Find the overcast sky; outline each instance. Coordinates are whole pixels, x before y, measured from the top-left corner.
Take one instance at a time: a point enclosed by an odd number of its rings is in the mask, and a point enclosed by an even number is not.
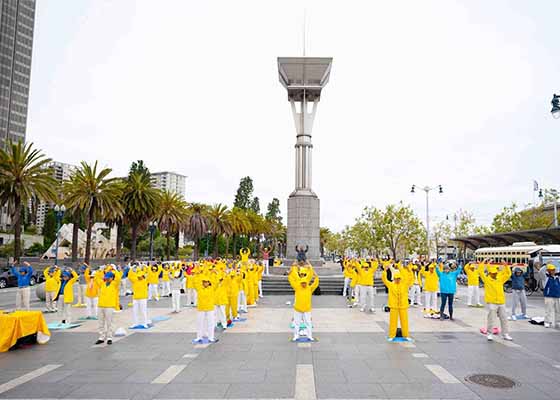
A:
[[[276,56],[301,56],[303,9],[307,8],[307,55],[334,57],[330,81],[321,98],[313,132],[313,188],[321,200],[321,224],[336,231],[353,222],[365,205],[383,206],[401,200],[413,206],[424,221],[425,193],[410,194],[411,185],[444,185],[444,195],[431,194],[432,224],[461,208],[473,212],[479,223],[487,223],[506,203],[531,203],[533,178],[545,187],[558,187],[558,161],[560,122],[549,115],[552,92],[560,92],[560,54],[558,45],[560,5],[558,0],[526,1],[310,1],[227,1],[38,0],[27,137],[55,160],[70,163],[98,160],[123,176],[133,160],[143,159],[152,171],[171,170],[187,176],[187,200],[231,205],[241,176],[251,175],[263,210],[273,197],[279,197],[285,215],[287,197],[294,187],[294,156],[295,130],[286,93],[278,81]]]

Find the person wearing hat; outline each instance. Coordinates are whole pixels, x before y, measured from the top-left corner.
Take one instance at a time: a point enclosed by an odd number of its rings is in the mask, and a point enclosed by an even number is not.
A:
[[[183,286],[183,271],[179,268],[170,271],[170,286],[172,301],[172,307],[174,313],[179,313],[181,310],[181,289]]]
[[[437,294],[439,282],[438,276],[436,272],[436,262],[431,262],[426,270],[422,270],[420,273],[424,280],[425,308],[426,312],[437,312]]]
[[[397,326],[400,319],[400,321],[402,336],[405,340],[410,340],[409,336],[408,317],[408,307],[409,309],[408,295],[409,287],[411,283],[412,275],[408,274],[404,274],[399,270],[392,270],[392,281],[389,281],[387,277],[388,265],[384,265],[384,269],[382,275],[383,282],[388,289],[388,307],[390,308],[388,340],[393,342],[397,334]]]
[[[24,261],[24,265],[20,267],[16,267],[15,264],[11,269],[11,273],[17,278],[18,288],[16,294],[16,310],[29,310],[30,306],[30,284],[33,270],[29,263],[25,262]]]
[[[85,263],[79,267],[77,272],[79,277],[78,279],[77,286],[78,291],[77,301],[72,307],[82,308],[86,307],[85,300],[86,285],[85,272],[89,265]]]
[[[62,324],[71,323],[71,307],[74,300],[74,291],[73,287],[75,283],[79,278],[77,273],[72,269],[67,269],[62,272],[61,276],[62,280],[59,288],[58,297],[58,310],[61,315]]]
[[[227,284],[227,296],[228,300],[226,308],[226,315],[228,327],[232,324],[232,322],[238,320],[238,300],[240,287],[242,284],[242,279],[240,271],[233,269],[228,272],[226,276]]]
[[[294,291],[294,306],[293,325],[294,323],[293,342],[298,339],[301,324],[305,324],[307,333],[306,335],[308,339],[313,341],[311,316],[312,306],[312,294],[319,285],[319,277],[310,265],[304,269],[296,267],[292,267],[288,279]]]
[[[518,267],[514,267],[511,279],[512,287],[512,314],[511,319],[516,321],[518,317],[516,313],[516,309],[518,304],[520,304],[521,310],[521,318],[526,318],[527,300],[525,289],[525,282],[527,275],[526,271],[525,274],[522,269]]]
[[[367,309],[373,313],[375,313],[374,283],[374,276],[379,264],[377,261],[371,261],[371,263],[365,260],[357,263],[358,283],[360,296],[359,297],[360,311],[363,312]]]
[[[351,296],[351,293],[349,293],[350,284],[352,277],[354,271],[351,269],[350,262],[345,259],[342,261],[343,267],[344,285],[343,289],[342,296],[346,297],[350,294]]]
[[[161,279],[162,289],[162,297],[171,297],[171,276],[173,272],[171,268],[170,264],[164,264],[162,267]]]
[[[56,300],[56,296],[58,292],[61,282],[61,270],[56,266],[52,266],[44,269],[43,273],[45,280],[45,289],[46,311],[52,313],[57,311]]]
[[[91,272],[91,269],[88,265],[85,271],[84,270],[84,275],[86,283],[85,297],[86,307],[87,319],[97,319],[98,311],[98,296],[99,292],[98,287],[95,283],[95,274]]]
[[[205,274],[200,274],[195,284],[197,292],[197,336],[193,343],[202,343],[205,336],[211,344],[218,341],[215,337],[215,289],[212,283],[212,280],[208,274],[204,273]]]
[[[162,273],[162,269],[161,265],[156,265],[158,264],[154,263],[149,267],[147,278],[149,286],[148,287],[148,300],[152,300],[159,301],[159,292],[158,290],[160,275]]]
[[[556,266],[552,264],[548,264],[539,270],[539,274],[543,282],[543,289],[545,309],[545,319],[544,324],[545,328],[550,328],[554,326],[560,329],[560,278],[557,273]]]
[[[449,319],[453,321],[453,304],[454,296],[456,292],[456,283],[458,275],[462,272],[462,266],[460,266],[453,271],[451,271],[451,267],[449,264],[445,264],[442,272],[439,268],[435,270],[439,279],[440,292],[441,298],[440,316],[440,320],[444,320],[444,314],[446,303],[448,303],[449,315]]]
[[[480,299],[479,280],[480,280],[478,270],[476,264],[472,263],[468,263],[465,267],[464,270],[467,276],[467,305],[470,307],[480,307],[484,306],[480,303]]]
[[[409,290],[409,296],[410,304],[414,306],[422,306],[421,297],[421,287],[422,281],[420,273],[420,268],[418,265],[417,261],[414,261],[410,267],[413,278],[412,284]]]
[[[133,323],[132,327],[141,326],[147,330],[149,324],[147,307],[148,291],[147,271],[145,267],[135,266],[128,271],[128,278],[132,286],[133,296],[132,307],[133,305]]]
[[[187,307],[192,307],[190,306],[196,307],[197,301],[196,296],[195,281],[200,267],[193,265],[195,264],[191,264],[187,266],[186,275],[186,289]]]
[[[98,311],[99,319],[98,325],[99,337],[95,344],[97,345],[105,342],[106,339],[108,345],[112,345],[113,327],[112,321],[114,312],[118,306],[118,299],[120,288],[120,281],[123,274],[117,270],[110,270],[112,271],[105,272],[102,279],[100,275],[96,275],[96,283],[99,289]]]
[[[485,292],[485,301],[488,307],[487,326],[487,339],[490,341],[494,340],[492,330],[495,325],[496,316],[500,321],[502,334],[504,339],[509,341],[513,340],[509,333],[507,315],[505,305],[504,285],[510,278],[512,273],[510,266],[506,264],[499,270],[495,264],[487,264],[488,275],[484,272],[484,263],[480,263],[478,269],[480,278],[484,282]]]
[[[226,307],[228,303],[227,287],[228,283],[223,273],[214,271],[215,300],[215,311],[217,323],[217,326],[223,329],[227,329]]]

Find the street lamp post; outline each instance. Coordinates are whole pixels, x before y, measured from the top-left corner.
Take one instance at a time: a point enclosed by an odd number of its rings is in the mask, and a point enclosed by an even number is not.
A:
[[[434,189],[438,189],[439,194],[443,194],[443,189],[442,185],[436,185],[438,186],[432,187],[426,186],[422,188],[421,189],[425,191],[426,195],[426,226],[427,242],[428,250],[427,248],[428,255],[428,259],[430,259],[430,239],[429,216],[429,192]],[[411,189],[411,193],[415,193],[416,185],[413,184]]]
[[[553,94],[553,98],[551,102],[552,107],[551,112],[552,116],[556,119],[559,119],[560,117],[560,95]]]
[[[56,234],[55,253],[55,265],[58,265],[59,239],[59,232],[61,224],[62,219],[66,210],[65,206],[63,205],[59,206],[58,204],[54,206],[54,210],[57,224]]]
[[[558,197],[558,191],[555,189],[549,189],[549,194],[550,192],[553,197],[554,221],[554,227],[558,228],[558,211],[557,207]],[[539,192],[539,198],[543,199],[544,197],[542,189],[540,189]]]
[[[154,235],[156,226],[154,221],[151,221],[149,227],[150,236],[149,255],[149,261],[152,261],[153,259],[153,255]]]

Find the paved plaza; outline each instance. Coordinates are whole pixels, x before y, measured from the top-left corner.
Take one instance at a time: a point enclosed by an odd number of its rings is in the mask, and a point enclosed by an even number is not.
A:
[[[560,399],[560,331],[532,325],[525,321],[510,322],[514,342],[489,342],[478,331],[485,321],[486,310],[467,308],[464,304],[464,288],[460,288],[455,321],[428,320],[422,317],[420,309],[410,308],[410,323],[414,343],[387,343],[386,338],[388,315],[378,309],[376,314],[363,313],[356,309],[348,309],[342,296],[315,296],[313,315],[314,332],[319,341],[314,343],[294,343],[290,342],[291,296],[266,296],[257,308],[249,309],[248,320],[218,335],[219,343],[193,346],[196,310],[185,307],[180,314],[171,314],[170,299],[150,303],[150,317],[172,317],[145,331],[127,331],[127,336],[116,339],[112,346],[95,346],[97,321],[87,321],[75,329],[54,332],[48,345],[36,345],[0,354],[0,398],[24,399],[141,399],[220,398],[255,399],[289,398],[302,399],[386,399]],[[513,389],[492,389],[465,381],[469,375],[486,373],[503,375],[517,382]],[[543,315],[542,298],[533,296],[530,300],[529,314]],[[130,309],[116,315],[115,327],[128,327],[131,323]],[[0,292],[0,305],[5,308],[13,307],[13,289]],[[73,309],[74,321],[84,314],[85,309]],[[387,297],[380,294],[377,298],[379,307]],[[57,320],[54,315],[46,314],[48,322]],[[33,307],[39,309],[42,303],[34,302]]]

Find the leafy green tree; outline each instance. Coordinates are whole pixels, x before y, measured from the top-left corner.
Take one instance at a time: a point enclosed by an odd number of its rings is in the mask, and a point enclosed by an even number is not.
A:
[[[267,205],[266,219],[275,221],[282,222],[282,218],[280,208],[280,203],[278,199],[277,198],[273,198],[271,202]]]
[[[234,207],[241,208],[239,209],[245,210],[249,209],[253,200],[253,183],[252,179],[248,176],[241,179],[239,187],[235,196]]]
[[[55,189],[56,182],[47,166],[51,159],[45,157],[40,150],[33,148],[33,142],[26,145],[20,141],[16,143],[9,143],[5,149],[0,149],[0,203],[7,204],[14,229],[14,259],[18,262],[21,254],[22,213],[24,208],[33,197],[45,201],[55,201],[57,196]]]
[[[219,204],[211,206],[207,213],[207,217],[208,227],[212,234],[214,246],[213,249],[214,253],[213,254],[214,258],[218,258],[218,238],[229,233],[231,229],[229,218],[228,216],[229,212],[226,205]]]
[[[117,178],[108,178],[109,174],[113,171],[109,168],[102,168],[98,169],[98,165],[97,161],[92,165],[82,161],[80,166],[74,173],[69,181],[65,182],[63,188],[65,201],[71,209],[78,209],[83,211],[86,218],[86,237],[85,262],[89,264],[91,255],[91,244],[92,228],[95,221],[102,218],[108,214],[117,214],[122,212],[121,205],[119,200],[122,194],[122,186]]]
[[[237,207],[234,207],[228,215],[229,224],[231,229],[230,232],[232,238],[233,244],[233,257],[237,256],[237,239],[242,235],[248,234],[250,227],[250,223],[244,210]]]
[[[383,243],[389,250],[393,258],[397,258],[397,251],[401,250],[405,255],[413,252],[420,248],[426,237],[423,225],[410,207],[400,203],[396,205],[388,205],[380,214],[382,223],[377,228]]]
[[[129,177],[134,174],[139,174],[149,178],[151,175],[149,170],[147,166],[145,165],[143,160],[138,160],[134,162],[133,162],[129,170]]]
[[[161,195],[157,212],[157,217],[159,229],[166,232],[166,256],[168,261],[170,259],[171,245],[171,237],[175,232],[179,232],[180,227],[186,219],[187,215],[187,207],[186,203],[181,196],[176,193],[168,191],[163,191]],[[175,238],[172,242],[175,243]]]
[[[198,260],[199,256],[200,242],[202,238],[206,235],[208,230],[207,209],[206,205],[199,203],[190,203],[188,206],[188,211],[189,215],[187,219],[186,232],[189,237],[195,242],[193,259]]]
[[[45,218],[43,228],[42,227],[43,243],[44,247],[47,248],[52,245],[56,238],[56,218],[54,210],[49,209],[45,215]]]
[[[510,232],[514,231],[546,228],[552,225],[553,220],[553,216],[543,212],[543,207],[529,209],[518,211],[516,203],[512,203],[512,205],[504,207],[501,212],[495,216],[491,225],[491,230],[496,233]]]
[[[254,197],[251,203],[250,208],[251,210],[257,214],[260,214],[260,202],[258,197]]]

